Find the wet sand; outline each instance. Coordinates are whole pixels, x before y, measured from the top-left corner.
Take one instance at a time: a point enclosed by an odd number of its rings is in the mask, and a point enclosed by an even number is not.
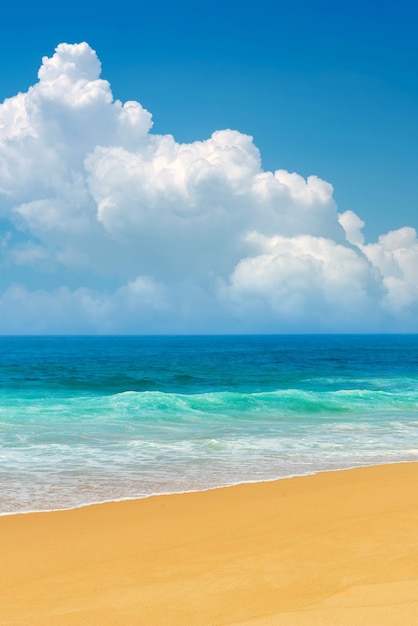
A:
[[[0,517],[0,625],[88,625],[205,626],[230,625],[265,626],[275,624],[286,626],[386,626],[418,624],[418,464],[397,464],[321,474],[266,483],[251,484],[209,491],[90,506],[76,510]]]

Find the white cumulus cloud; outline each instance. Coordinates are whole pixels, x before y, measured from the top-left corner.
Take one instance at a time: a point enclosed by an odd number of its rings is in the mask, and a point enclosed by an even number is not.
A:
[[[259,247],[259,254],[241,260],[235,268],[227,284],[222,286],[222,295],[234,309],[235,315],[244,320],[249,316],[259,323],[261,319],[266,327],[274,329],[279,319],[282,328],[286,330],[338,330],[342,328],[353,331],[361,326],[370,330],[382,321],[382,313],[376,304],[384,295],[379,273],[364,257],[351,248],[326,238],[308,235],[289,237],[279,236],[267,237],[253,232],[248,238]]]
[[[252,137],[230,129],[216,131],[207,140],[179,144],[173,136],[153,134],[151,114],[136,101],[121,102],[113,97],[109,83],[101,78],[101,64],[95,52],[86,44],[60,44],[50,58],[44,56],[35,85],[0,104],[0,217],[3,227],[1,238],[0,332],[175,332],[296,331],[417,330],[418,286],[417,274],[418,246],[415,230],[408,228],[382,235],[376,243],[365,243],[362,219],[351,210],[339,215],[330,184],[313,175],[306,178],[282,169],[265,172]]]

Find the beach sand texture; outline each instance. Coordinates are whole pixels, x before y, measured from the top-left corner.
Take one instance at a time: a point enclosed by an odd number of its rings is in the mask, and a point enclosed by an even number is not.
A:
[[[337,625],[418,625],[418,464],[398,464],[357,469],[193,493],[90,506],[75,510],[0,517],[1,566],[0,575],[0,623],[4,625],[97,625],[198,626],[233,625],[264,626],[272,624],[295,626]]]

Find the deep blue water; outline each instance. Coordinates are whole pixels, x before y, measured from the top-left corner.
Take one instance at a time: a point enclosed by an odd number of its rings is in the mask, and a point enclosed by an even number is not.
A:
[[[0,337],[0,512],[47,509],[78,506],[84,503],[204,488],[377,463],[418,460],[418,335],[370,336],[302,335],[296,336],[196,337]]]

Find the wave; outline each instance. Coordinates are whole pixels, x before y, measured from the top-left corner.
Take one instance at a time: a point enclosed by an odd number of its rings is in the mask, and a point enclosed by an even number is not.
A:
[[[125,412],[131,410],[134,414],[142,417],[159,415],[166,420],[182,418],[186,420],[201,415],[228,415],[232,417],[273,418],[293,416],[312,416],[319,415],[326,416],[356,413],[414,411],[418,409],[418,390],[388,391],[379,390],[357,389],[330,391],[310,391],[298,389],[289,389],[266,392],[249,393],[227,392],[214,392],[198,394],[179,394],[156,391],[136,392],[132,391],[116,394],[106,399],[103,403]]]
[[[345,389],[330,391],[318,391],[302,389],[282,389],[266,392],[245,392],[219,391],[195,394],[182,394],[157,391],[127,391],[106,396],[87,396],[65,397],[45,395],[27,397],[3,394],[0,406],[0,424],[5,421],[46,421],[53,419],[100,420],[107,418],[126,420],[177,422],[193,422],[205,419],[255,420],[306,419],[310,420],[351,419],[357,415],[384,417],[415,413],[418,408],[418,390],[410,387],[399,390]]]

